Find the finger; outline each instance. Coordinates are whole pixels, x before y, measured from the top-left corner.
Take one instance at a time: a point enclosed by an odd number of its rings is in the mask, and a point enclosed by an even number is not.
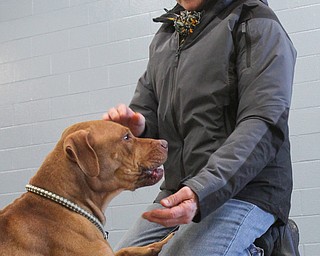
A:
[[[111,113],[115,111],[115,108],[113,108],[109,109],[106,113],[104,113],[102,118],[104,119],[102,120],[108,121],[112,121],[112,118]]]
[[[109,121],[113,121],[128,127],[135,136],[139,136],[144,132],[145,128],[145,118],[141,113],[135,112],[130,108],[124,104],[121,104],[116,107],[114,107],[108,110],[108,112],[103,115],[103,120]]]
[[[182,219],[147,219],[148,221],[159,224],[160,225],[166,227],[173,227],[181,225],[191,223],[187,221],[186,220],[181,218]]]
[[[102,117],[103,120],[107,121],[111,121],[111,118],[108,113],[104,113]]]
[[[188,215],[181,215],[180,217],[172,218],[164,218],[165,215],[158,215],[158,213],[154,213],[152,210],[152,212],[148,212],[143,214],[142,217],[151,222],[157,223],[164,226],[169,227],[178,226],[176,225],[186,224],[191,222],[193,217]],[[181,214],[177,213],[175,214],[179,215]]]
[[[130,108],[125,106],[126,107],[120,107],[119,105],[119,110],[121,113],[121,122],[130,129],[134,136],[139,136],[142,134],[145,129],[145,118],[141,113],[135,112]]]
[[[141,113],[135,112],[131,120],[131,125],[136,132],[137,130],[137,134],[135,135],[139,135],[144,131],[145,127],[145,118]]]
[[[194,192],[188,187],[186,186],[182,188],[174,194],[166,198],[162,199],[160,203],[165,207],[172,207],[177,205],[186,200],[195,199],[195,195]]]
[[[119,104],[117,108],[118,113],[121,120],[121,123],[127,126],[129,126],[129,124],[134,114],[134,112],[128,107],[124,104]]]
[[[175,207],[168,209],[157,209],[147,212],[144,213],[143,216],[144,217],[151,220],[159,220],[157,221],[164,220],[172,220],[176,219],[177,220],[182,219],[186,220],[191,221],[195,215],[197,208],[197,207],[196,203],[190,200],[188,200]]]
[[[144,116],[140,113],[136,112],[133,112],[132,119],[132,124],[136,126],[140,126],[144,124],[144,120],[145,120]]]
[[[157,209],[147,212],[146,211],[143,215],[143,217],[147,217],[159,219],[172,219],[179,218],[185,215],[184,210],[179,206],[176,207],[168,209]]]
[[[107,114],[109,119],[107,119],[115,122],[120,122],[120,117],[118,112],[116,108],[112,108],[108,110]]]

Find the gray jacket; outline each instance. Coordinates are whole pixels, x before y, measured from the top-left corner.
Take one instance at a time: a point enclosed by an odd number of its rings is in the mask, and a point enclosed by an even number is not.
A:
[[[289,214],[292,185],[292,174],[288,128],[287,124],[291,95],[296,52],[290,40],[274,14],[265,1],[249,0],[240,5],[231,0],[207,0],[200,23],[180,48],[178,41],[178,35],[174,30],[172,24],[163,24],[155,36],[150,46],[149,64],[146,71],[140,79],[130,106],[136,111],[142,113],[146,119],[146,129],[143,136],[166,139],[169,143],[169,155],[165,165],[165,180],[162,185],[158,200],[175,192],[182,186],[187,185],[198,195],[200,206],[200,212],[193,221],[199,221],[232,197],[253,203],[278,217],[280,221],[286,222]],[[182,7],[178,5],[171,11],[179,13]]]

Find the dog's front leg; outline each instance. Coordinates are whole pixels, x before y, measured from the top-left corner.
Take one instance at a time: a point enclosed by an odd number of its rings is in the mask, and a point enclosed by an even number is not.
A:
[[[121,249],[114,254],[117,256],[154,256],[158,255],[164,245],[173,237],[174,233],[172,233],[169,235],[164,239],[158,242],[153,243],[146,246],[140,247],[129,247]]]

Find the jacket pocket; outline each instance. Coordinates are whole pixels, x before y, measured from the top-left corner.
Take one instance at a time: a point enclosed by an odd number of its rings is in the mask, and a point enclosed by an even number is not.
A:
[[[246,66],[247,68],[251,67],[251,40],[250,36],[248,32],[248,26],[247,21],[246,21],[241,24],[241,31],[244,36],[245,40],[246,48]]]

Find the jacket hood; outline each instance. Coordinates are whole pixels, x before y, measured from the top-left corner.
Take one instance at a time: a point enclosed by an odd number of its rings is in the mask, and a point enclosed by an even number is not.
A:
[[[203,8],[203,10],[209,9],[210,8],[214,5],[218,3],[220,5],[227,6],[232,3],[238,1],[236,0],[214,0],[216,1],[212,0],[206,0],[206,2]],[[259,0],[262,2],[267,5],[268,5],[268,1],[266,0]],[[182,7],[178,4],[176,5],[181,7],[177,9],[183,9],[183,7]]]
[[[235,3],[240,2],[240,0],[205,0],[205,4],[201,10],[197,10],[202,13],[201,23],[197,26],[200,27],[204,27],[214,19],[221,12],[225,9],[232,4],[237,4]],[[167,29],[173,31],[174,31],[174,29],[172,25],[174,20],[171,18],[185,9],[178,3],[170,10],[165,9],[166,13],[162,15],[159,17],[153,19],[154,22],[157,22],[166,23],[166,26],[161,29]],[[267,0],[259,0],[262,2],[267,5],[268,5]],[[197,31],[201,31],[202,30],[198,28],[195,32],[194,34],[197,34]],[[247,1],[250,2],[250,0]]]
[[[213,9],[212,7],[214,6],[219,10],[221,11],[222,10],[226,7],[234,2],[236,2],[239,0],[206,0],[206,2],[204,6],[201,11],[207,11],[207,12]],[[154,22],[161,22],[168,23],[167,18],[173,13],[181,13],[179,12],[184,10],[184,9],[181,5],[177,3],[171,10],[167,10],[165,9],[167,13],[162,15],[159,17],[153,19]],[[260,0],[260,1],[268,6],[268,1],[266,0]]]
[[[209,8],[216,4],[216,3],[224,6],[227,6],[234,2],[237,2],[237,0],[215,0],[217,1],[210,0],[206,0],[206,2],[203,9],[204,9],[204,10]],[[267,5],[268,5],[268,1],[266,0],[259,0],[262,2]]]

